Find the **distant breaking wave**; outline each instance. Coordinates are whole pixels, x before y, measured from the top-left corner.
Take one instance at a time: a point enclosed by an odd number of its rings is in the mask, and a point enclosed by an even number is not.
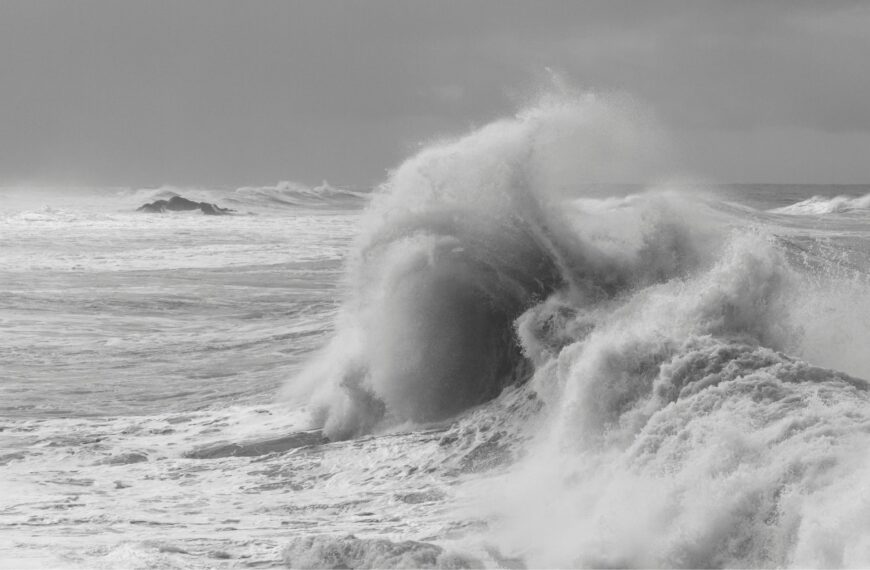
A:
[[[213,189],[166,186],[156,189],[144,189],[135,191],[136,199],[146,202],[169,199],[175,196],[182,196],[191,200],[218,204],[241,212],[264,213],[275,211],[306,209],[336,209],[359,208],[366,204],[370,197],[370,191],[337,187],[330,185],[327,181],[316,187],[311,187],[298,183],[283,181],[273,186],[243,187],[236,189]]]
[[[357,207],[366,203],[370,196],[370,191],[364,190],[336,187],[324,181],[320,186],[311,187],[292,182],[282,181],[274,186],[254,187],[241,187],[230,193],[227,198],[228,202],[234,203],[240,206],[247,205],[253,205],[262,207],[291,208]]]
[[[868,342],[870,305],[866,284],[844,281],[790,255],[790,240],[767,234],[754,218],[722,217],[708,197],[661,189],[618,198],[577,196],[583,182],[630,170],[654,153],[657,137],[640,124],[635,108],[591,96],[565,100],[547,100],[512,119],[497,122],[459,139],[431,146],[401,165],[373,198],[347,275],[348,292],[333,341],[289,389],[308,389],[320,423],[331,438],[349,438],[410,423],[439,421],[495,399],[479,410],[496,416],[509,446],[534,441],[523,461],[489,502],[499,524],[490,537],[504,553],[533,567],[858,566],[870,565],[870,499],[859,488],[870,476],[870,407]],[[508,386],[527,393],[525,413],[498,403]]]
[[[133,212],[142,205],[179,196],[197,202],[204,202],[235,210],[239,213],[250,213],[263,214],[309,209],[324,210],[334,209],[339,210],[358,209],[367,204],[371,196],[371,191],[367,189],[336,187],[324,181],[321,185],[310,187],[302,184],[283,181],[273,186],[243,187],[237,189],[173,186],[167,185],[156,188],[28,187],[0,188],[3,199],[0,203],[0,215],[29,215],[47,217],[62,215],[82,215],[87,216]]]
[[[830,198],[820,196],[816,196],[791,205],[771,210],[772,213],[786,214],[791,215],[820,215],[836,213],[846,213],[861,210],[866,210],[870,209],[870,194],[859,197],[841,196]]]

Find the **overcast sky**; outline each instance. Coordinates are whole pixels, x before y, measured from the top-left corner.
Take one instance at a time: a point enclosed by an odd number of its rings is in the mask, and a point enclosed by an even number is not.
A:
[[[356,185],[377,183],[424,139],[459,133],[514,111],[546,84],[548,67],[583,89],[627,91],[647,102],[673,135],[693,173],[721,181],[870,183],[870,2],[774,2],[536,1],[478,0],[441,2],[389,1],[173,1],[1,0],[0,11],[0,184],[213,185],[269,184],[283,179]]]

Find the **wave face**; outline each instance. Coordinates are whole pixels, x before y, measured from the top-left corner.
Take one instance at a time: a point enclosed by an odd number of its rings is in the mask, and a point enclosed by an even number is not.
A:
[[[859,224],[842,234],[781,223],[781,213],[734,206],[711,193],[656,189],[623,196],[603,196],[582,183],[620,175],[630,179],[654,163],[659,137],[631,106],[590,97],[564,101],[549,100],[509,120],[497,122],[460,139],[431,146],[399,167],[377,194],[368,211],[347,278],[348,294],[334,339],[303,377],[330,438],[347,438],[404,424],[442,420],[474,407],[460,422],[474,424],[480,417],[499,416],[499,449],[526,458],[502,475],[496,492],[488,485],[483,510],[494,522],[487,539],[501,556],[535,567],[866,566],[870,561],[870,499],[863,483],[870,475],[866,451],[870,441],[870,378],[868,267],[857,256],[846,272],[828,254],[839,246],[860,250]]]

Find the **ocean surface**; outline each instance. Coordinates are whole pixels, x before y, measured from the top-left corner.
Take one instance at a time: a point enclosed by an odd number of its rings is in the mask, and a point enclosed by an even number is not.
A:
[[[549,158],[549,114],[532,113],[429,147],[394,170],[383,185],[370,191],[282,184],[263,188],[9,188],[0,190],[0,568],[530,567],[867,567],[870,563],[870,209],[870,186],[663,184],[650,185],[584,184]],[[140,213],[137,206],[176,195],[235,209],[235,215],[208,216],[198,212]]]

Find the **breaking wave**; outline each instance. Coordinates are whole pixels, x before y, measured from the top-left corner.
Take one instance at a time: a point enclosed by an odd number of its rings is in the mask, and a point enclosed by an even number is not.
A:
[[[812,215],[822,215],[836,213],[846,213],[850,212],[870,209],[870,194],[858,197],[848,196],[844,195],[833,197],[814,196],[810,198],[791,205],[771,210],[772,213],[809,216]]]
[[[252,187],[241,187],[229,194],[227,198],[228,202],[243,207],[251,205],[266,208],[359,208],[368,201],[371,193],[367,190],[347,188],[334,186],[325,181],[320,185],[312,187],[289,181],[282,181],[274,186]]]
[[[870,469],[865,453],[870,437],[870,357],[864,348],[870,339],[870,299],[865,270],[847,278],[793,253],[792,237],[773,235],[758,215],[723,214],[714,196],[660,187],[624,197],[583,196],[584,183],[612,180],[616,173],[631,179],[656,174],[658,133],[636,108],[624,102],[588,96],[565,100],[550,99],[509,120],[499,121],[460,139],[432,145],[394,171],[370,204],[347,278],[347,296],[333,341],[293,385],[312,392],[319,420],[330,438],[347,438],[407,424],[443,420],[498,397],[508,386],[522,386],[529,410],[502,421],[529,424],[528,433],[512,444],[527,446],[526,458],[503,476],[503,492],[488,491],[487,508],[495,521],[490,538],[504,555],[534,567],[735,566],[864,566],[870,562],[870,497],[864,488]]]
[[[349,273],[349,295],[333,342],[307,372],[307,383],[317,384],[317,401],[330,437],[349,437],[401,422],[439,420],[497,396],[504,387],[529,377],[530,366],[515,330],[515,321],[524,311],[557,293],[598,301],[613,297],[624,289],[685,271],[703,259],[697,249],[708,241],[704,232],[670,223],[669,216],[678,217],[679,203],[670,197],[636,198],[650,205],[639,218],[635,208],[624,208],[614,214],[629,230],[623,248],[590,216],[584,233],[576,233],[571,213],[565,210],[566,181],[590,172],[602,180],[613,176],[618,153],[640,155],[650,134],[626,121],[620,110],[595,97],[576,101],[549,101],[510,120],[500,121],[459,140],[434,145],[399,167],[372,201]],[[565,151],[582,143],[588,156]]]
[[[203,201],[230,208],[242,213],[267,214],[274,211],[305,209],[356,209],[365,205],[370,197],[370,191],[336,187],[325,181],[320,185],[313,187],[293,182],[283,181],[273,186],[252,186],[229,189],[186,188],[170,186],[165,186],[155,189],[142,189],[129,192],[125,196],[126,201],[150,202],[180,196],[197,201]]]

